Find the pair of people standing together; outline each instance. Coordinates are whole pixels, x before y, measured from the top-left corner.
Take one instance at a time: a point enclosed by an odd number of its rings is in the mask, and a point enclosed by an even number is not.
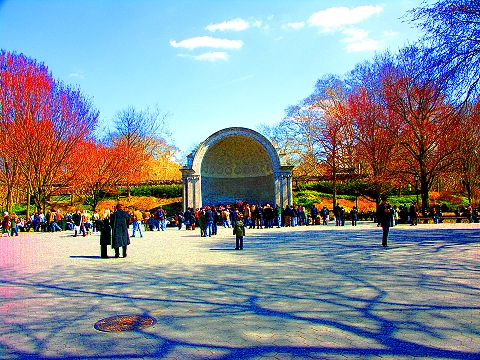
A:
[[[128,213],[123,210],[123,206],[120,203],[116,205],[116,210],[102,221],[100,238],[101,252],[101,258],[108,258],[107,251],[108,246],[111,245],[115,252],[115,258],[119,258],[120,254],[120,246],[122,249],[122,256],[127,258],[127,247],[130,243],[128,231],[130,216]]]

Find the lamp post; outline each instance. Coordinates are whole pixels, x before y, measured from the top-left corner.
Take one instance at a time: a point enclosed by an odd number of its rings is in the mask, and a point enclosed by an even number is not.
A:
[[[419,202],[418,196],[419,198],[418,189],[418,182],[419,178],[418,173],[415,173],[414,180],[415,178],[416,186],[416,202],[418,207],[418,200]]]

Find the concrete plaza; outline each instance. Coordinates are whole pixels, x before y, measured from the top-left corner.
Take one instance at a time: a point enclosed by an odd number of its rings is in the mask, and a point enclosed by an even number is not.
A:
[[[11,359],[341,359],[480,359],[480,224],[398,226],[392,229],[388,249],[381,248],[381,230],[371,223],[362,223],[356,227],[315,226],[294,228],[247,230],[244,251],[233,251],[235,240],[230,229],[220,228],[217,236],[202,239],[197,232],[169,228],[164,232],[145,232],[143,237],[132,238],[127,258],[99,258],[99,235],[73,238],[70,232],[25,234],[12,238],[0,237],[0,359]],[[122,314],[150,315],[158,321],[155,325],[138,331],[103,333],[92,326],[101,319]]]

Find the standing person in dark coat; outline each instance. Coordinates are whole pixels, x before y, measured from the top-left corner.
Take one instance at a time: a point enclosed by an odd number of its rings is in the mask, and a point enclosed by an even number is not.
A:
[[[383,228],[382,246],[387,248],[388,244],[387,244],[390,225],[391,225],[392,211],[390,204],[389,204],[385,195],[382,195],[382,203],[378,207],[377,211],[378,221],[379,225]]]
[[[201,234],[201,237],[205,237],[206,236],[205,229],[206,220],[204,211],[202,209],[199,213],[198,222],[199,222],[199,226]]]
[[[123,206],[120,203],[116,205],[116,209],[111,215],[110,219],[110,223],[112,230],[112,246],[115,250],[115,258],[119,258],[119,248],[122,247],[123,253],[123,258],[127,257],[127,245],[129,245],[130,241],[128,233],[128,229],[130,217],[128,213],[123,210]]]
[[[320,213],[321,213],[321,215],[323,222],[322,224],[324,225],[328,225],[327,219],[328,221],[329,212],[328,208],[325,206],[323,206],[323,207]]]
[[[336,222],[336,226],[341,226],[341,208],[339,204],[338,203],[334,206],[333,211],[335,218]]]
[[[411,226],[416,226],[418,222],[417,223],[418,218],[417,216],[418,208],[416,202],[412,202],[411,206],[410,207],[410,211],[409,211],[411,222]]]
[[[315,205],[313,205],[310,211],[310,215],[312,223],[312,225],[316,225],[317,221],[318,214],[318,210]]]
[[[350,213],[352,221],[352,226],[357,226],[358,212],[356,206],[354,206],[351,211]]]
[[[100,230],[100,234],[101,258],[108,258],[107,249],[108,246],[111,245],[111,231],[110,220],[108,215],[106,215],[103,220],[97,220],[96,223],[97,230]]]

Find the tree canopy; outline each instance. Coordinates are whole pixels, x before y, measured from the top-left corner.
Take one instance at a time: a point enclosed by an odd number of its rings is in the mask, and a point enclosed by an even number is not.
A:
[[[434,60],[428,64],[437,72],[447,77],[450,88],[457,98],[463,100],[479,94],[480,86],[480,2],[476,0],[441,0],[429,5],[425,2],[420,6],[410,11],[406,15],[410,22],[422,30],[424,35],[419,39],[419,44],[429,49]]]

